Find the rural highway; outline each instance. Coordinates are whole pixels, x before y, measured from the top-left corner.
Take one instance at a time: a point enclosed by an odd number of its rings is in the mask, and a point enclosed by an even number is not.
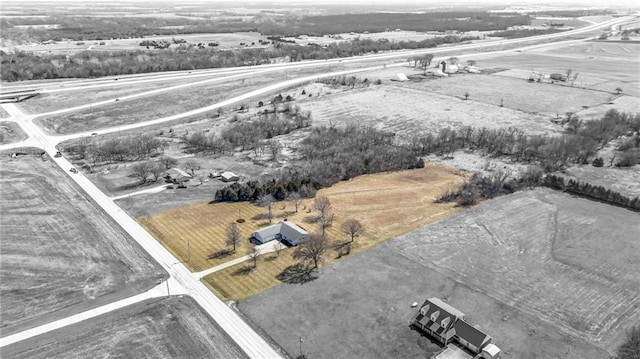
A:
[[[80,187],[160,264],[169,274],[177,293],[185,293],[191,296],[251,358],[281,358],[280,354],[273,348],[199,280],[199,276],[192,273],[136,222],[81,173],[73,174],[68,171],[74,166],[63,157],[55,158],[56,147],[61,141],[90,135],[89,131],[72,135],[54,136],[46,133],[32,122],[44,114],[26,115],[14,104],[1,105],[11,116],[10,120],[16,121],[29,137],[24,141],[0,146],[0,150],[29,146],[43,149]],[[427,53],[460,52],[499,45],[516,44],[575,35],[605,27],[609,27],[631,20],[633,16],[627,16],[565,32],[526,38],[451,46],[434,49],[426,49],[321,61],[267,65],[221,70],[194,71],[190,74],[184,72],[125,77],[120,80],[86,80],[43,84],[43,91],[74,91],[99,87],[122,86],[145,82],[183,79],[187,76],[223,76],[187,84],[173,86],[173,90],[191,85],[223,80],[225,74],[228,79],[268,72],[307,67],[325,67],[330,64],[359,63],[410,57]],[[134,129],[205,113],[216,109],[320,78],[380,69],[386,65],[378,65],[367,67],[326,73],[287,80],[214,104],[179,114],[145,122],[90,131],[101,134]],[[102,310],[114,310],[132,300],[144,300],[146,293],[98,308],[93,312],[70,317],[0,339],[0,347],[19,340],[99,315]],[[114,105],[115,101],[103,101],[68,109],[49,112],[48,115],[84,109],[91,106]],[[486,55],[519,50],[514,49],[477,53],[472,55]],[[122,99],[146,96],[157,93],[152,91],[131,95]],[[529,47],[554,46],[558,44],[542,44]],[[400,66],[404,64],[398,63],[388,66]],[[584,40],[569,40],[568,43]],[[472,56],[461,54],[457,57]],[[12,90],[17,87],[6,87]],[[160,89],[156,91],[169,91]]]

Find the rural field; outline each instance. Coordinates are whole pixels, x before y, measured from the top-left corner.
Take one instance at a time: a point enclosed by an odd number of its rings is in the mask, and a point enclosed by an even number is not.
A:
[[[555,72],[564,73],[569,69],[579,73],[575,86],[594,90],[598,90],[611,94],[615,93],[615,89],[619,87],[623,90],[623,94],[640,97],[640,80],[637,76],[637,55],[640,50],[640,44],[636,43],[604,42],[599,41],[595,42],[587,42],[561,47],[545,47],[503,55],[491,58],[491,66],[495,67],[522,70],[527,70],[520,72],[502,72],[497,75],[516,77],[527,79],[533,70],[549,74]],[[487,60],[482,60],[483,65]]]
[[[492,336],[505,355],[514,358],[607,358],[623,339],[625,330],[640,320],[640,283],[636,275],[640,256],[637,234],[640,230],[640,216],[635,212],[545,189],[535,189],[491,200],[439,222],[416,230],[366,252],[324,267],[316,280],[300,285],[287,284],[240,302],[239,307],[259,328],[268,328],[271,336],[293,356],[299,352],[299,335],[304,337],[304,354],[317,358],[356,357],[403,358],[428,357],[441,348],[408,326],[409,321],[417,312],[410,304],[431,297],[442,298],[466,314],[469,321]]]
[[[590,165],[568,167],[562,174],[568,178],[575,178],[585,182],[606,187],[630,197],[640,197],[640,166],[635,166],[627,168],[605,167],[594,167]]]
[[[0,271],[0,294],[2,298],[0,320],[3,336],[95,307],[142,292],[154,286],[157,280],[164,278],[165,274],[151,258],[107,216],[93,205],[59,167],[46,156],[41,157],[37,149],[19,149],[13,151],[35,153],[11,158],[6,151],[0,155],[0,182],[2,190],[0,198],[0,228],[2,232]]]
[[[0,144],[4,144],[18,142],[27,139],[27,136],[17,123],[13,121],[0,121]]]
[[[7,113],[1,106],[0,109],[0,118],[6,118],[10,117],[9,113]]]
[[[425,168],[398,172],[364,175],[319,191],[317,196],[326,196],[331,202],[336,219],[332,227],[328,229],[327,235],[332,245],[339,245],[348,241],[349,237],[341,231],[341,224],[348,219],[357,219],[366,230],[352,245],[351,254],[367,250],[383,242],[428,224],[436,222],[462,210],[450,203],[438,204],[433,202],[445,189],[458,184],[464,179],[464,174],[446,167],[427,163]],[[206,277],[205,281],[220,295],[228,299],[241,300],[283,283],[278,277],[288,267],[294,264],[289,249],[279,255],[275,253],[263,256],[255,270],[245,271],[246,263],[227,268]],[[298,213],[287,213],[287,219],[300,225],[312,234],[319,224],[309,223],[314,214],[312,200],[306,200]],[[276,205],[276,216],[283,217],[282,211],[295,211],[291,204],[283,202]],[[328,263],[342,257],[337,248],[329,252],[325,258]],[[222,208],[222,203],[209,206]],[[258,208],[258,213],[264,213],[264,209]],[[192,228],[183,231],[193,232]],[[225,241],[223,236],[218,241]]]
[[[470,74],[453,75],[449,77],[417,82],[411,81],[397,84],[404,87],[455,97],[461,97],[467,92],[471,101],[475,101],[499,107],[502,103],[505,108],[529,113],[542,115],[548,118],[555,118],[556,114],[563,115],[567,112],[578,112],[588,107],[592,107],[607,103],[614,95],[607,93],[545,83],[529,83],[520,79],[501,76],[494,75]],[[483,63],[490,65],[490,61],[484,61]]]
[[[153,299],[138,303],[108,314],[17,343],[3,348],[3,358],[93,358],[124,357],[165,358],[246,358],[245,354],[199,306],[189,296],[182,299],[172,298]]]
[[[333,93],[331,95],[305,100],[299,103],[302,108],[312,112],[315,125],[329,125],[330,123],[343,125],[354,124],[368,125],[393,132],[405,138],[416,134],[435,133],[440,129],[448,127],[458,129],[465,126],[494,128],[516,127],[529,133],[541,133],[558,132],[561,128],[553,124],[547,116],[526,113],[509,108],[474,100],[473,94],[469,100],[464,101],[464,91],[454,96],[428,92],[416,89],[384,85]],[[441,80],[429,80],[436,82]],[[529,85],[523,82],[523,86]]]

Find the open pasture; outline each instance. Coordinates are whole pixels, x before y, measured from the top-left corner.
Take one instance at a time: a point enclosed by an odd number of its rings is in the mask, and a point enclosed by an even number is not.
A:
[[[7,111],[3,109],[5,108],[0,107],[0,118],[6,118],[10,117],[9,113],[5,112]]]
[[[330,244],[337,245],[347,242],[350,238],[341,231],[341,225],[348,219],[357,219],[366,230],[352,245],[351,253],[357,253],[371,248],[385,241],[423,226],[443,219],[462,210],[452,204],[438,204],[433,202],[446,188],[459,184],[464,178],[462,173],[449,168],[428,163],[423,169],[360,176],[319,191],[317,196],[326,196],[332,202],[332,211],[336,217],[334,224],[328,230],[327,234]],[[248,263],[236,265],[208,276],[204,279],[219,294],[228,299],[241,300],[283,283],[277,277],[285,268],[294,264],[289,249],[278,256],[274,254],[265,255],[258,264],[258,268],[247,273],[242,270]],[[288,220],[298,224],[312,233],[319,232],[318,224],[309,223],[309,218],[314,216],[313,200],[305,200],[298,214],[294,213],[287,216]],[[292,204],[278,203],[276,215],[281,215],[282,211],[293,211]],[[340,258],[339,252],[330,250],[326,256],[326,263],[331,262]]]
[[[343,125],[354,124],[371,125],[377,128],[387,130],[406,138],[421,133],[435,133],[440,129],[448,127],[458,129],[465,126],[495,128],[516,127],[530,133],[542,133],[557,132],[560,128],[552,123],[547,116],[526,113],[509,108],[474,100],[474,94],[470,93],[470,100],[464,100],[464,90],[454,96],[428,92],[407,87],[393,86],[374,86],[368,88],[336,92],[328,96],[313,98],[300,102],[301,107],[312,112],[315,125]]]
[[[640,230],[640,216],[634,212],[544,189],[537,189],[498,198],[484,203],[447,219],[407,234],[369,251],[325,267],[316,280],[302,285],[285,285],[241,302],[240,309],[258,326],[268,329],[271,336],[291,354],[298,353],[298,333],[304,337],[305,354],[319,358],[351,357],[400,358],[429,357],[440,348],[410,328],[408,322],[417,310],[409,306],[431,296],[442,298],[467,315],[467,320],[493,337],[493,341],[511,358],[608,358],[623,338],[625,330],[640,320],[640,282],[637,276],[640,253],[637,234]]]
[[[556,72],[565,73],[569,69],[579,74],[574,86],[614,94],[617,87],[623,88],[623,93],[633,96],[640,96],[640,79],[638,79],[638,64],[637,59],[640,52],[640,43],[616,43],[597,41],[591,41],[572,45],[568,45],[561,47],[552,46],[497,56],[482,61],[482,66],[505,68],[522,71],[511,72],[507,71],[495,74],[497,75],[517,77],[527,79],[533,70],[548,74]]]
[[[3,348],[3,357],[16,359],[21,358],[33,359],[38,358],[107,358],[111,357],[126,358],[138,357],[151,358],[223,358],[227,359],[246,358],[245,354],[199,306],[189,296],[182,299],[172,297],[168,299],[154,299],[132,305],[114,312],[103,315],[89,321],[82,322],[33,338]]]
[[[24,140],[28,137],[16,122],[12,121],[0,121],[0,144],[12,143]]]
[[[0,157],[0,185],[2,189],[0,197],[0,229],[2,233],[0,271],[0,294],[2,301],[0,312],[0,328],[5,335],[84,311],[143,291],[155,285],[156,280],[163,278],[165,274],[134,240],[127,236],[119,226],[90,202],[73,182],[45,155],[22,155],[11,159],[5,151]],[[16,152],[37,152],[27,149],[21,149]]]
[[[538,114],[551,118],[558,114],[563,114],[567,112],[577,112],[586,107],[597,106],[608,102],[612,95],[607,93],[544,83],[530,83],[525,80],[516,78],[492,75],[472,74],[461,74],[448,77],[417,82],[412,81],[400,83],[395,83],[399,86],[456,97],[469,93],[471,100],[498,107],[502,104],[506,108],[524,112]]]

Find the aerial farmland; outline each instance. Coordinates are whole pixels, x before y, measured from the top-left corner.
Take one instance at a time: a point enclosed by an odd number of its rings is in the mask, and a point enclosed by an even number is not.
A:
[[[130,2],[125,5],[6,2],[0,19],[0,349],[3,358],[147,357],[152,358],[519,358],[632,359],[640,353],[640,154],[640,32],[637,9],[621,3],[598,7],[486,4],[481,7],[454,4],[442,9],[429,2],[410,4],[300,4],[202,2],[158,5]]]

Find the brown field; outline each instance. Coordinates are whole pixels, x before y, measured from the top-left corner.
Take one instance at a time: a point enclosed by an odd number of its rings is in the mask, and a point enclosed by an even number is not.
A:
[[[349,239],[340,229],[342,222],[353,217],[362,223],[366,231],[353,245],[351,253],[357,253],[371,248],[387,240],[434,222],[441,220],[462,209],[450,204],[437,204],[433,202],[447,187],[460,183],[464,177],[458,172],[449,168],[428,163],[424,169],[361,176],[319,191],[317,196],[327,196],[331,201],[336,221],[328,231],[328,238],[333,245],[343,243]],[[274,254],[265,255],[258,264],[258,269],[246,273],[241,270],[248,264],[242,264],[222,270],[206,277],[205,281],[220,295],[228,299],[240,300],[256,294],[282,283],[276,276],[293,263],[289,249],[278,256]],[[312,200],[307,200],[303,205],[305,209],[296,214],[288,216],[288,220],[299,224],[311,232],[315,232],[317,225],[308,223],[308,217],[312,215]],[[326,257],[327,264],[340,257],[337,251],[330,251]],[[265,212],[261,208],[258,213]]]
[[[325,267],[314,281],[301,285],[285,285],[241,302],[239,307],[258,326],[269,330],[270,336],[294,356],[299,352],[298,333],[304,337],[304,353],[313,358],[404,358],[429,357],[440,348],[409,327],[407,322],[417,311],[409,306],[430,296],[440,297],[467,314],[467,319],[488,333],[509,358],[552,358],[599,359],[609,357],[624,337],[626,329],[640,320],[640,281],[637,275],[640,261],[640,245],[637,240],[640,229],[640,216],[634,212],[544,189],[537,189],[498,198],[439,222],[403,236],[371,250]]]
[[[529,83],[521,79],[501,76],[476,74],[461,74],[439,79],[416,82],[411,81],[397,84],[404,87],[456,97],[462,97],[467,91],[470,95],[470,100],[494,106],[500,106],[501,100],[505,108],[542,115],[548,118],[555,117],[556,113],[563,115],[567,112],[579,112],[585,107],[594,107],[608,102],[612,94],[545,83]]]
[[[3,358],[105,358],[109,357],[128,358],[136,357],[153,358],[246,358],[245,354],[199,306],[189,296],[182,299],[174,298],[154,299],[132,305],[120,310],[11,345],[3,348]]]
[[[5,151],[0,157],[0,182],[2,190],[0,198],[0,229],[2,233],[0,271],[0,294],[2,301],[0,312],[0,325],[3,335],[9,334],[93,308],[149,289],[165,274],[150,257],[107,216],[92,204],[75,184],[45,155],[46,162],[38,155],[26,155],[11,159]]]
[[[28,138],[28,137],[16,122],[12,121],[0,121],[0,144],[12,143],[24,140]]]
[[[529,133],[540,133],[557,132],[561,128],[551,123],[547,116],[531,114],[474,100],[473,93],[468,101],[463,100],[464,91],[454,96],[431,93],[415,89],[384,85],[346,91],[347,92],[335,91],[331,95],[310,99],[300,102],[301,107],[312,112],[315,125],[327,125],[331,123],[340,125],[351,124],[371,125],[381,129],[389,130],[405,137],[420,133],[433,133],[442,128],[450,127],[459,128],[465,126],[494,128],[517,127]]]

